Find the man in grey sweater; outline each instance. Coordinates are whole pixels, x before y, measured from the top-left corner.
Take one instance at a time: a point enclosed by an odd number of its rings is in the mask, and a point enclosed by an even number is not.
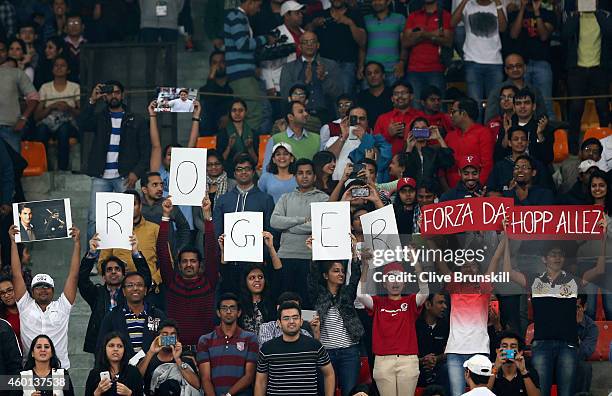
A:
[[[182,9],[184,4],[184,0],[139,0],[141,13],[140,32],[140,41],[145,43],[164,42],[176,42],[178,37],[178,16]]]
[[[299,293],[303,300],[303,309],[311,309],[311,303],[308,298],[307,287],[307,278],[310,266],[311,252],[306,245],[306,240],[311,234],[310,204],[314,202],[326,202],[330,198],[327,194],[315,188],[315,180],[314,165],[311,160],[302,158],[295,162],[297,188],[294,192],[283,194],[275,206],[270,222],[272,227],[282,232],[280,246],[278,253],[283,262],[283,282],[287,290]]]

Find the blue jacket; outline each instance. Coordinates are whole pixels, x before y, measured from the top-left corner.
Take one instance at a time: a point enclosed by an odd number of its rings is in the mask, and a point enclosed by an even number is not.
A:
[[[392,158],[392,151],[391,144],[386,141],[383,135],[374,135],[366,132],[361,139],[361,144],[349,154],[349,159],[354,163],[361,163],[365,157],[365,151],[374,148],[378,149],[377,164],[378,173],[377,176],[377,182],[385,182],[389,180],[388,170],[388,166]]]
[[[242,196],[236,187],[226,193],[217,199],[214,207],[213,220],[215,228],[215,234],[217,238],[224,232],[224,214],[229,213],[250,211],[253,212],[263,212],[264,230],[271,231],[270,220],[272,214],[275,206],[273,199],[270,195],[260,190],[257,186],[252,186],[254,187]]]

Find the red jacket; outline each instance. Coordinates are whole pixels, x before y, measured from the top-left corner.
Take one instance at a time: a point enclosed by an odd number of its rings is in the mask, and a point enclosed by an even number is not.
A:
[[[495,140],[493,138],[490,129],[480,124],[475,123],[463,133],[459,128],[449,132],[445,140],[448,146],[453,149],[455,161],[456,162],[461,158],[467,155],[479,156],[482,166],[480,177],[480,181],[482,185],[486,185],[488,177],[493,167],[493,156]],[[447,172],[447,181],[450,188],[455,188],[460,179],[457,167],[455,163]]]
[[[378,118],[374,128],[373,135],[383,135],[386,141],[392,145],[392,156],[404,150],[405,140],[405,135],[409,130],[411,122],[416,118],[425,116],[424,112],[411,108],[403,113],[397,109],[391,111],[380,115]],[[404,137],[398,135],[391,137],[388,132],[388,126],[393,122],[404,122],[406,126]]]

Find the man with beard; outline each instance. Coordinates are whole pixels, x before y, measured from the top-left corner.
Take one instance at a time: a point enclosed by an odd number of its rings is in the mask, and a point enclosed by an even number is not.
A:
[[[263,344],[258,357],[254,396],[291,394],[298,395],[317,395],[317,370],[321,371],[324,381],[325,396],[333,396],[335,386],[335,374],[328,353],[319,341],[301,334],[301,328],[303,321],[300,308],[295,302],[283,302],[278,310],[278,319],[283,335]]]
[[[201,106],[203,114],[200,131],[200,136],[215,136],[219,129],[219,125],[224,119],[227,123],[227,110],[230,106],[233,99],[231,96],[223,96],[207,95],[207,93],[216,94],[232,94],[233,92],[228,83],[225,62],[225,53],[218,50],[214,50],[209,57],[209,74],[205,85],[199,88]]]
[[[89,250],[81,261],[78,278],[78,287],[81,295],[91,308],[91,313],[87,328],[83,350],[90,353],[97,353],[96,346],[99,335],[100,326],[104,316],[116,306],[124,303],[124,297],[120,292],[120,287],[126,272],[126,263],[116,256],[111,256],[101,261],[101,268],[99,272],[102,276],[103,284],[94,284],[90,278],[91,269],[98,262],[99,250],[99,238],[97,232],[89,242]],[[151,273],[144,256],[138,249],[138,238],[134,236],[129,239],[132,246],[131,255],[135,269],[150,281]]]
[[[440,202],[472,197],[484,197],[486,194],[486,186],[484,189],[480,182],[480,178],[482,165],[478,157],[468,155],[460,159],[457,164],[459,172],[460,181],[455,188],[449,190],[440,196]]]
[[[143,201],[142,210],[142,214],[147,220],[156,224],[161,224],[163,211],[162,204],[164,200],[163,193],[163,181],[159,172],[148,172],[141,180],[141,188]],[[174,222],[170,230],[170,237],[172,252],[176,253],[187,246],[191,245],[191,232],[189,224],[181,211],[178,207],[173,207],[170,216],[170,221]]]
[[[138,178],[145,173],[149,165],[151,145],[148,127],[141,117],[128,111],[123,102],[124,90],[122,83],[115,81],[108,81],[104,84],[97,84],[93,89],[89,100],[82,109],[79,119],[79,128],[81,132],[93,132],[94,135],[87,163],[86,174],[92,177],[91,195],[88,216],[87,238],[91,239],[95,231],[96,197],[97,192],[122,192],[128,189],[133,189]],[[105,109],[96,111],[97,105],[101,97],[106,105]],[[105,93],[111,89],[111,93]]]
[[[449,334],[449,325],[445,317],[447,313],[447,297],[443,292],[430,294],[424,304],[423,310],[415,324],[418,343],[420,372],[419,381],[419,386],[425,387],[434,384],[441,385],[447,387],[448,383],[446,363],[444,353]]]
[[[523,206],[542,205],[552,205],[555,201],[554,195],[551,190],[534,184],[537,171],[535,162],[529,155],[522,155],[516,158],[514,168],[513,179],[510,183],[509,189],[503,192],[503,197],[510,197],[514,198],[515,204]]]
[[[446,113],[441,111],[442,107],[442,92],[438,87],[431,85],[425,86],[420,95],[420,100],[424,117],[428,122],[430,126],[434,125],[438,127],[443,138],[448,132],[454,129],[450,116]]]
[[[201,336],[198,342],[197,358],[202,386],[206,396],[223,395],[233,395],[252,394],[252,385],[254,381],[258,349],[257,337],[254,333],[241,329],[236,322],[241,315],[241,309],[238,297],[231,293],[226,293],[221,296],[217,306],[217,315],[222,322],[212,332]]]
[[[56,355],[61,363],[61,367],[66,369],[70,368],[70,362],[68,356],[68,330],[70,313],[76,299],[79,266],[80,246],[80,230],[73,226],[68,233],[73,240],[73,248],[69,271],[65,281],[63,292],[57,300],[53,300],[54,292],[54,280],[49,274],[37,274],[32,280],[31,284],[32,296],[28,293],[22,272],[22,266],[14,236],[19,232],[19,228],[13,225],[9,231],[11,242],[11,265],[12,279],[17,307],[19,311],[21,339],[23,347],[28,349],[34,338],[41,334],[45,334],[54,342]],[[24,350],[24,357],[29,354],[29,350]]]

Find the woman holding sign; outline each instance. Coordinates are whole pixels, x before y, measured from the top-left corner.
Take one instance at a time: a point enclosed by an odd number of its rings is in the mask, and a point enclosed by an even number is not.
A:
[[[257,164],[257,154],[254,147],[257,147],[257,138],[256,133],[246,121],[246,116],[248,109],[245,101],[241,99],[235,99],[232,103],[229,110],[229,121],[225,129],[219,132],[218,137],[217,148],[222,155],[225,169],[229,171],[233,177],[233,162],[237,155],[241,153],[247,153]]]

